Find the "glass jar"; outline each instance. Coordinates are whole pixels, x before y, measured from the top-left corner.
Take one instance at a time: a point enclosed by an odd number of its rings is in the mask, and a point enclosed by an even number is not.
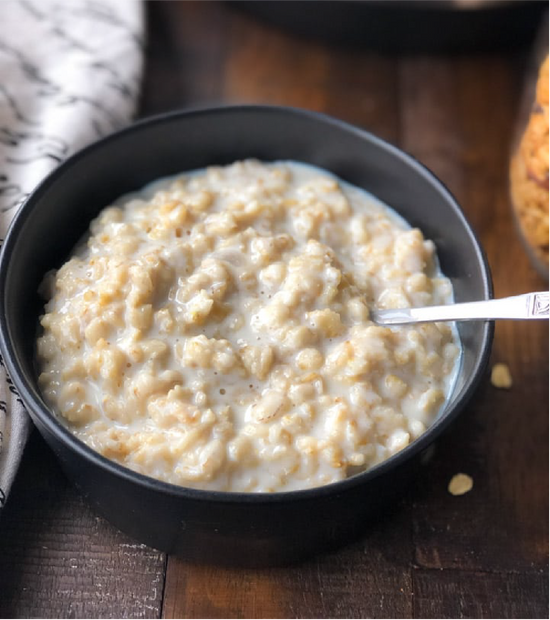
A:
[[[539,35],[526,79],[516,135],[513,146],[510,164],[510,195],[519,231],[531,260],[541,275],[548,278],[549,254],[549,78],[548,51],[548,31],[547,26]]]

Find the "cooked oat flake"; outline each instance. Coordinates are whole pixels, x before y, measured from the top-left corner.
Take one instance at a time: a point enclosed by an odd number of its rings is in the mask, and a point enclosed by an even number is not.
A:
[[[491,382],[494,387],[501,389],[511,389],[513,382],[512,377],[508,365],[503,363],[498,363],[493,366],[491,374]]]
[[[472,490],[473,486],[473,480],[468,474],[459,473],[454,475],[449,483],[448,488],[449,493],[455,496],[462,495],[467,493]]]

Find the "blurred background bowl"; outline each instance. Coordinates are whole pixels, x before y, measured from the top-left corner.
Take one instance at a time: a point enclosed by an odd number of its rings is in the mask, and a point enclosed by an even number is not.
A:
[[[46,271],[60,266],[98,212],[121,195],[140,188],[154,179],[192,169],[253,157],[263,160],[290,159],[315,164],[369,191],[389,205],[436,243],[442,270],[453,281],[456,302],[490,298],[492,290],[488,266],[481,248],[453,197],[429,171],[411,157],[373,135],[342,122],[320,114],[290,108],[263,106],[238,106],[167,114],[147,119],[91,145],[61,164],[33,193],[18,213],[4,244],[0,258],[0,344],[6,365],[37,427],[59,459],[63,469],[93,506],[116,526],[145,544],[199,561],[247,565],[283,564],[340,543],[365,527],[367,521],[399,495],[416,470],[422,454],[465,406],[485,370],[493,333],[492,323],[463,323],[459,328],[464,350],[458,379],[445,409],[422,437],[381,465],[343,481],[316,489],[269,495],[200,491],[170,485],[135,473],[100,456],[74,437],[57,419],[44,402],[38,388],[34,357],[38,318],[44,306],[36,291]]]
[[[260,2],[236,1],[231,4],[267,22],[300,35],[332,43],[363,47],[385,52],[479,52],[520,46],[531,40],[542,15],[548,4],[537,0],[331,0],[320,2],[305,0],[282,2],[275,0],[264,0]]]

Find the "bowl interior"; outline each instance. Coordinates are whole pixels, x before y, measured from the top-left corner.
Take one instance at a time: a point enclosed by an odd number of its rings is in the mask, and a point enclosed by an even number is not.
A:
[[[38,389],[34,364],[34,349],[38,317],[44,309],[37,290],[46,271],[60,266],[98,212],[122,194],[138,189],[157,178],[214,164],[227,164],[239,159],[254,157],[263,160],[290,159],[310,163],[329,170],[349,182],[364,188],[392,207],[436,244],[443,273],[452,279],[457,302],[491,297],[490,275],[482,253],[463,215],[450,194],[421,164],[374,136],[328,117],[298,110],[257,106],[242,106],[166,115],[145,121],[96,143],[65,162],[35,191],[16,218],[3,248],[0,273],[0,320],[4,353],[16,384],[21,389],[31,410],[38,416],[48,416]],[[461,371],[442,418],[467,397],[485,362],[492,332],[488,323],[460,323],[459,330],[464,350]]]

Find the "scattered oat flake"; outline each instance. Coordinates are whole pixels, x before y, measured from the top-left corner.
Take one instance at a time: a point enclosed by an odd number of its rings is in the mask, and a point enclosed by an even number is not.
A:
[[[503,389],[507,389],[511,388],[513,382],[510,370],[507,364],[502,363],[498,363],[493,366],[491,374],[491,384],[497,388]]]
[[[454,475],[449,483],[448,488],[449,493],[455,496],[462,495],[470,491],[473,487],[473,480],[468,474],[459,473]]]

